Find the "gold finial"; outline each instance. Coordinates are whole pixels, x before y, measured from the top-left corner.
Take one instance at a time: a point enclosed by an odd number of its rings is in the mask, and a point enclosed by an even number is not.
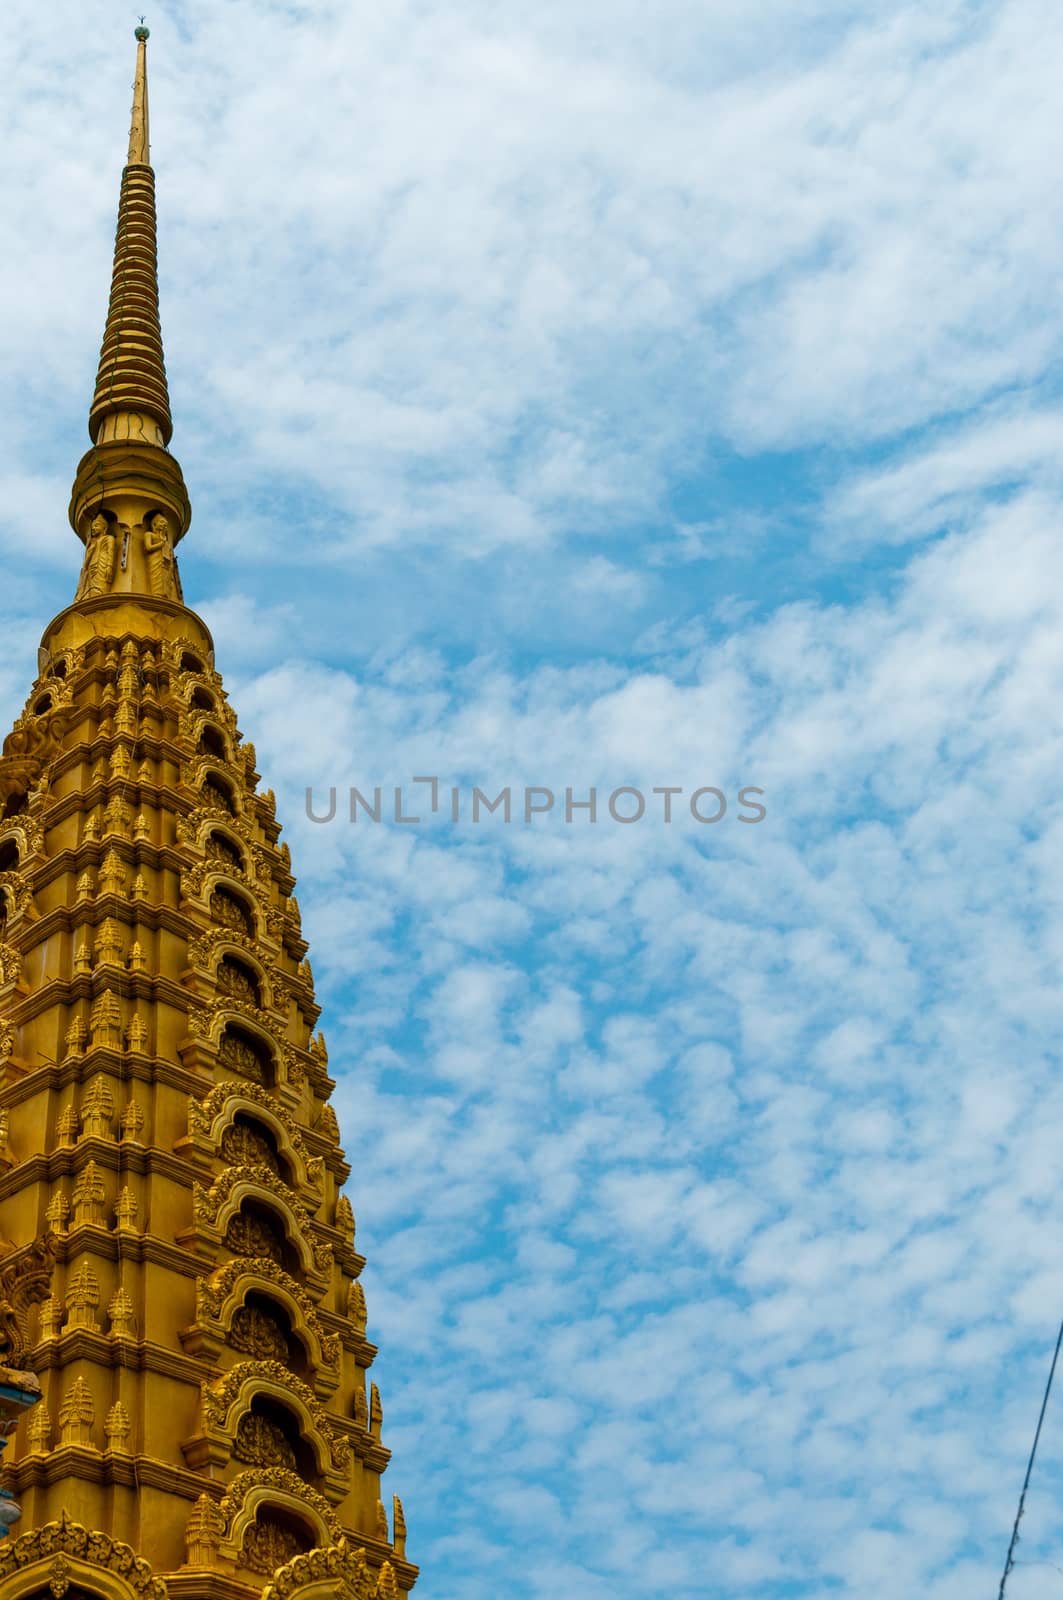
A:
[[[187,528],[192,513],[178,463],[168,450],[172,427],[159,316],[154,175],[150,162],[146,48],[149,31],[142,21],[135,31],[137,54],[128,160],[122,175],[110,297],[89,421],[89,433],[93,446],[79,464],[70,503],[70,522],[84,543],[105,530],[137,526],[147,515],[158,538],[167,538],[169,555],[155,564],[172,569],[172,550]],[[100,592],[147,591],[148,578],[134,554],[132,566],[127,566],[128,542],[118,568],[108,576]],[[165,579],[168,599],[180,599],[175,580],[171,594],[165,572],[152,580],[152,595]]]
[[[150,31],[144,26],[142,16],[139,25],[134,31],[137,42],[137,57],[133,96],[132,117],[129,143],[128,164],[150,165],[149,125],[146,63],[146,44]]]

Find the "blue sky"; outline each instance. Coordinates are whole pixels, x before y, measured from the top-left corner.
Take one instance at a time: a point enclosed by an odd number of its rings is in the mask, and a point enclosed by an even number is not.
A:
[[[163,321],[179,454],[195,508],[181,557],[186,594],[214,628],[221,671],[287,826],[338,1092],[395,1481],[432,1600],[728,1596],[728,1600],[964,1600],[994,1594],[1063,1299],[1060,707],[1063,619],[1058,9],[1046,3],[775,3],[397,4],[380,7],[169,4],[150,16],[153,155],[158,177]],[[102,330],[133,50],[123,7],[9,3],[2,40],[5,225],[0,380],[0,723],[22,708],[43,625],[72,595],[79,551],[65,520]],[[762,826],[579,822],[313,826],[303,791],[403,784],[422,772],[463,787],[763,786],[770,811]],[[1010,1598],[1063,1596],[1063,1411],[1048,1419]]]

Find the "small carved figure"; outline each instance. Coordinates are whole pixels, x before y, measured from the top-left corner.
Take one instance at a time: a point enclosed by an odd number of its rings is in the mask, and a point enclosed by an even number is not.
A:
[[[135,1013],[129,1024],[128,1033],[128,1042],[129,1050],[134,1053],[144,1053],[147,1047],[148,1035],[148,1029],[139,1013]]]
[[[170,599],[177,599],[177,587],[175,579],[176,566],[169,520],[162,512],[154,514],[143,534],[143,542],[147,560],[150,590],[153,596]]]
[[[86,551],[81,580],[78,590],[78,598],[90,598],[104,594],[110,590],[114,575],[116,562],[116,540],[113,526],[101,511],[93,518],[86,543]]]

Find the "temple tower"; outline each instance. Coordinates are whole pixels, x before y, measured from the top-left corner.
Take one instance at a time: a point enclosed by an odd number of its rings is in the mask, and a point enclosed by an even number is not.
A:
[[[400,1501],[385,1508],[381,1477],[388,1464],[357,1250],[325,1048],[286,844],[216,669],[210,632],[183,603],[175,551],[190,522],[190,504],[176,459],[158,311],[153,170],[149,164],[146,29],[139,29],[129,158],[122,177],[112,287],[85,454],[75,478],[69,518],[86,551],[75,601],[45,629],[36,681],[0,760],[0,1365],[26,1379],[3,1477],[22,1516],[0,1548],[0,1599],[209,1600],[395,1600],[414,1585]]]

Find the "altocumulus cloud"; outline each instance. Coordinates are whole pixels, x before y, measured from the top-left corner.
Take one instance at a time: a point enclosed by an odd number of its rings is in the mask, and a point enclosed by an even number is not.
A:
[[[994,1589],[1063,1287],[1060,1239],[1060,679],[1058,185],[1051,157],[1062,50],[1048,5],[758,5],[611,7],[399,6],[367,16],[243,3],[153,19],[153,110],[167,338],[180,453],[196,504],[185,587],[215,629],[228,686],[287,820],[339,1093],[397,1485],[434,1596],[733,1597],[963,1600]],[[63,521],[102,317],[126,100],[125,43],[62,4],[10,7],[3,155],[10,227],[25,251],[5,258],[2,699],[10,721],[27,689],[38,625],[69,598],[77,553]],[[756,829],[313,827],[302,814],[305,785],[399,783],[422,771],[467,784],[763,784],[771,815]],[[1058,1517],[1063,1431],[1050,1419],[1011,1596],[1063,1593]]]

